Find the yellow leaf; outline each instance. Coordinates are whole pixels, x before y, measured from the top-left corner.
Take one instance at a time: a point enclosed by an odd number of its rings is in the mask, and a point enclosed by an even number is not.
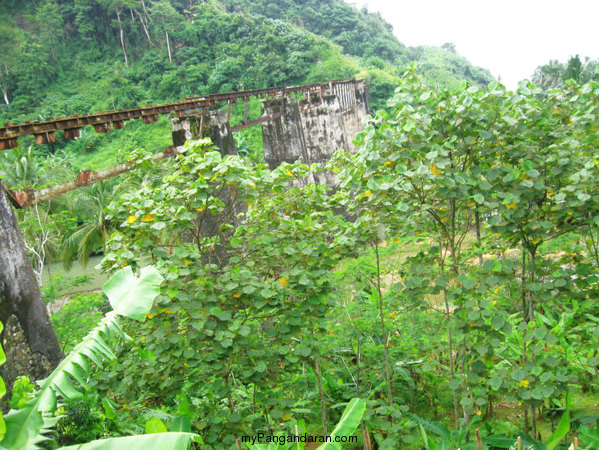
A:
[[[141,221],[144,222],[150,222],[154,221],[155,217],[154,214],[145,214]]]
[[[528,388],[530,385],[530,381],[526,379],[522,379],[518,384],[518,386],[525,388]]]
[[[293,417],[288,413],[284,414],[283,414],[281,418],[282,418],[283,421],[287,421],[291,419]]]
[[[517,204],[514,202],[506,204],[506,208],[509,209],[515,209],[517,208]]]
[[[367,198],[371,196],[371,191],[369,190],[365,192],[364,193],[363,195],[365,195],[363,196]]]
[[[437,175],[442,173],[442,171],[435,166],[437,165],[433,163],[430,167],[431,171],[433,175]]]
[[[289,282],[289,281],[288,277],[282,277],[278,279],[278,283],[283,287],[287,287]]]
[[[130,215],[132,216],[128,216],[127,221],[128,224],[132,224],[133,223],[137,220],[138,216]]]
[[[286,171],[286,175],[290,176],[294,176],[293,172],[292,172],[288,170]]]

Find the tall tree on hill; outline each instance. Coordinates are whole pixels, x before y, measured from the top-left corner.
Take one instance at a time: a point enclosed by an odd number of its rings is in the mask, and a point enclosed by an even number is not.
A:
[[[581,81],[581,77],[583,70],[583,64],[580,59],[579,54],[574,57],[570,58],[566,67],[565,74],[565,79],[572,79],[576,81]]]
[[[6,105],[10,105],[9,92],[16,87],[16,82],[15,65],[18,60],[19,50],[22,40],[22,34],[19,29],[8,26],[9,25],[0,25],[0,52],[3,56],[0,65],[0,89],[2,92],[3,100]]]
[[[123,21],[121,18],[121,14],[126,8],[131,10],[137,6],[137,2],[134,0],[95,0],[100,4],[104,6],[109,13],[114,13],[116,17],[119,33],[119,38],[124,57],[125,64],[128,68],[129,64],[128,57],[125,42],[125,35]]]
[[[537,68],[532,78],[533,83],[546,90],[563,87],[566,80],[571,79],[580,83],[586,83],[592,80],[599,81],[599,61],[586,58],[583,63],[577,54],[575,57],[570,58],[566,64],[553,60],[547,64]]]
[[[169,34],[169,30],[173,30],[177,23],[181,22],[183,19],[179,13],[175,10],[168,0],[160,0],[153,5],[151,11],[151,15],[156,18],[159,24],[161,24],[166,38],[166,43],[169,60],[172,64],[172,53]]]
[[[58,64],[58,60],[56,52],[62,33],[64,21],[61,13],[57,4],[51,0],[47,0],[38,7],[35,17],[39,31],[39,35],[43,42],[48,44],[54,62]]]

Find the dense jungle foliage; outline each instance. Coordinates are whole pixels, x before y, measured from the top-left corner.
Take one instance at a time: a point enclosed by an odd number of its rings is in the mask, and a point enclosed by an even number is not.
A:
[[[314,436],[326,432],[339,415],[337,407],[356,397],[366,401],[358,447],[369,444],[384,448],[566,448],[575,438],[578,448],[596,448],[599,438],[597,409],[599,328],[597,305],[598,198],[599,84],[567,82],[564,90],[545,91],[526,83],[513,93],[497,83],[460,90],[432,89],[411,71],[403,78],[386,111],[381,111],[357,138],[357,153],[339,152],[327,168],[337,174],[340,183],[334,195],[324,186],[289,184],[322,167],[284,164],[273,171],[242,156],[223,156],[205,141],[187,143],[187,152],[162,166],[150,168],[140,188],[129,189],[104,212],[114,229],[106,246],[103,266],[110,271],[153,264],[163,281],[143,324],[122,323],[132,340],[114,344],[113,360],[80,380],[83,397],[61,387],[55,394],[70,400],[61,411],[68,416],[56,425],[60,444],[147,431],[186,430],[201,436],[203,448],[240,448],[243,436],[281,433],[291,436],[299,428]],[[23,380],[19,392],[35,391]]]
[[[356,139],[356,153],[338,152],[327,168],[287,163],[272,171],[262,163],[260,129],[235,135],[239,156],[224,156],[206,140],[188,142],[184,154],[155,165],[150,154],[170,144],[170,126],[166,117],[152,125],[130,123],[121,131],[102,135],[83,129],[80,139],[33,147],[23,138],[19,148],[0,153],[0,178],[11,187],[39,187],[72,177],[82,168],[95,169],[135,158],[142,169],[16,213],[46,299],[54,309],[52,321],[67,357],[39,387],[23,374],[9,394],[12,411],[0,425],[0,447],[25,448],[45,437],[44,448],[74,445],[109,437],[125,437],[93,448],[186,448],[194,438],[201,449],[261,448],[241,439],[261,433],[271,436],[355,434],[358,444],[323,448],[445,449],[534,449],[599,448],[599,307],[597,301],[599,254],[599,159],[599,92],[597,62],[573,58],[566,64],[551,62],[513,93],[454,53],[453,46],[408,48],[397,42],[383,18],[338,1],[56,0],[8,0],[0,5],[2,53],[0,121],[18,121],[176,100],[187,96],[357,76],[368,78],[375,112]],[[86,278],[44,277],[49,261],[85,262],[93,255],[103,255],[102,269],[114,275],[102,292],[75,292]],[[340,182],[336,189],[301,183],[311,171],[331,170]]]

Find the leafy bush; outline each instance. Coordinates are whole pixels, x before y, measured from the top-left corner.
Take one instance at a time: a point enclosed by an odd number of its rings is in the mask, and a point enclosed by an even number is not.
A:
[[[62,346],[65,353],[72,349],[98,322],[104,314],[110,310],[110,306],[106,297],[103,293],[81,293],[71,296],[67,303],[59,310],[51,316],[52,323],[58,339]]]

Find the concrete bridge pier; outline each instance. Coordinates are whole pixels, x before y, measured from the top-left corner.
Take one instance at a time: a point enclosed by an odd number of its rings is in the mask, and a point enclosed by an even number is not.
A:
[[[209,137],[212,141],[221,151],[223,155],[233,155],[237,153],[230,125],[227,119],[227,114],[219,110],[212,110],[208,111],[195,111],[188,113],[185,117],[172,119],[172,130],[173,145],[176,147],[183,145],[187,140]]]
[[[262,122],[263,134],[264,158],[269,167],[274,168],[278,166],[284,161],[291,163],[299,160],[309,165],[315,163],[325,164],[338,149],[354,151],[353,139],[363,128],[362,120],[369,112],[368,93],[364,80],[352,80],[315,86],[309,85],[302,93],[304,97],[300,99],[286,91],[281,91],[279,95],[264,99],[262,103],[262,117],[248,123],[242,123],[242,128]],[[228,121],[228,115],[225,111],[201,109],[186,113],[185,117],[172,119],[173,131],[173,142],[176,147],[182,145],[186,140],[210,137],[223,154],[237,154],[232,133],[233,129]],[[325,183],[331,185],[335,182],[333,174],[324,172],[313,175],[307,183]]]
[[[299,160],[309,165],[315,163],[326,164],[337,149],[354,151],[353,138],[363,129],[362,120],[369,112],[367,93],[363,80],[357,80],[353,82],[334,85],[323,96],[323,92],[310,92],[303,98],[286,97],[282,103],[280,99],[268,100],[263,101],[263,116],[269,116],[274,118],[263,125],[263,140],[265,160],[270,168],[275,168],[284,161],[291,163]],[[330,186],[335,184],[334,174],[325,171],[313,174],[307,183],[324,183]]]

